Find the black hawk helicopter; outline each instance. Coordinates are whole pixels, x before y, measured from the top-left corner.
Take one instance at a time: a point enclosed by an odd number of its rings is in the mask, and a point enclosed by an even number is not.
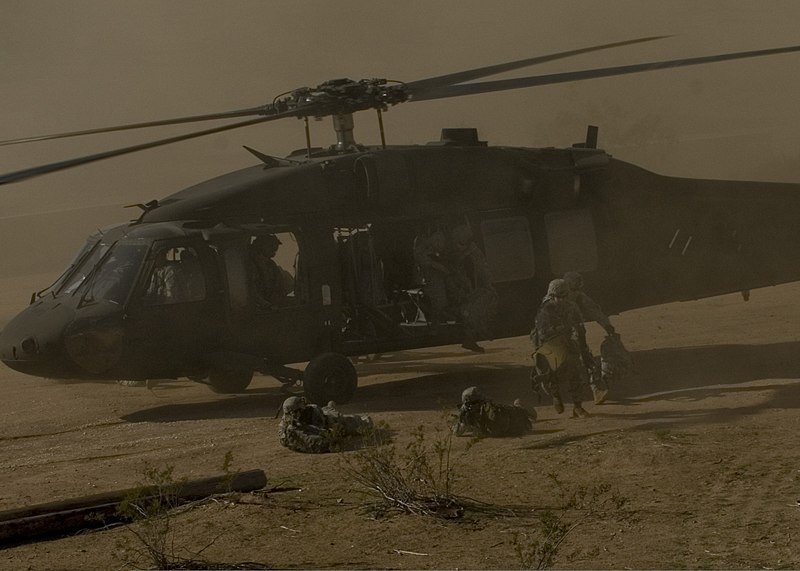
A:
[[[1,175],[3,184],[213,133],[286,118],[305,119],[307,147],[281,159],[250,149],[260,164],[224,175],[143,205],[138,220],[104,229],[91,236],[57,282],[32,296],[31,303],[0,332],[0,359],[12,369],[40,377],[112,380],[190,377],[223,394],[245,391],[255,371],[271,375],[288,386],[300,382],[309,400],[349,402],[358,384],[351,356],[457,343],[474,349],[476,340],[526,335],[548,281],[569,271],[581,272],[593,296],[611,313],[672,301],[692,299],[800,280],[800,226],[800,185],[687,179],[661,176],[616,159],[596,147],[598,129],[590,127],[585,141],[570,148],[517,148],[486,145],[473,129],[443,129],[441,140],[427,145],[387,146],[380,114],[392,105],[800,51],[796,46],[483,82],[484,77],[574,55],[659,39],[649,37],[567,51],[406,83],[376,79],[331,81],[285,93],[266,105],[241,110],[2,141],[4,145],[163,125],[250,116],[254,118],[179,136]],[[353,138],[353,113],[377,109],[382,145],[363,147]],[[338,142],[328,149],[311,147],[308,119],[332,116]],[[288,365],[309,362],[304,372]]]

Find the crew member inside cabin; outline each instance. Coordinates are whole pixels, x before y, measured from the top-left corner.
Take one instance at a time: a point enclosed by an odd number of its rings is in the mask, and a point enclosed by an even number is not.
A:
[[[289,292],[283,277],[283,272],[274,259],[281,242],[273,233],[254,238],[250,248],[251,276],[252,284],[251,291],[258,308],[271,308],[285,304]]]

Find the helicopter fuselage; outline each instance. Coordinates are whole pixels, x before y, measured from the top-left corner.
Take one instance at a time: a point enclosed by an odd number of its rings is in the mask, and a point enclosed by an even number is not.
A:
[[[588,292],[610,313],[655,304],[743,290],[800,279],[800,261],[793,260],[800,238],[792,216],[800,207],[800,185],[682,179],[661,176],[614,159],[601,150],[586,147],[533,149],[488,146],[476,144],[376,148],[304,158],[297,162],[255,166],[204,182],[148,205],[139,220],[110,228],[92,237],[63,276],[0,332],[0,359],[11,368],[41,377],[111,379],[204,378],[217,372],[217,388],[224,392],[245,386],[249,380],[228,382],[220,370],[245,376],[255,371],[292,377],[288,364],[309,361],[326,352],[352,356],[462,342],[466,328],[458,310],[432,319],[431,300],[416,254],[422,241],[439,232],[449,249],[457,228],[465,229],[486,262],[496,303],[491,329],[481,332],[480,339],[527,334],[548,282],[568,271],[582,272]],[[261,236],[275,236],[282,249],[271,263],[283,284],[279,297],[262,300],[252,275],[260,270],[251,250]]]

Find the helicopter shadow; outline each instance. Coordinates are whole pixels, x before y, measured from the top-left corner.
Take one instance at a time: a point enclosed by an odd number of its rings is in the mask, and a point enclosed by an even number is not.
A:
[[[772,407],[800,407],[800,382],[782,381],[760,383],[756,386],[747,385],[754,381],[773,379],[795,379],[800,368],[800,341],[767,345],[728,345],[657,349],[632,353],[636,367],[630,376],[611,388],[611,404],[625,405],[621,412],[603,412],[602,407],[595,407],[592,414],[600,418],[621,418],[643,422],[639,429],[645,429],[650,425],[662,427],[667,423],[681,424],[729,419],[734,415],[747,415]],[[518,397],[527,405],[542,405],[531,388],[529,363],[419,363],[410,360],[395,364],[381,364],[379,368],[388,373],[413,374],[408,378],[378,382],[359,387],[354,402],[337,407],[344,413],[372,413],[410,411],[452,411],[459,404],[461,391],[468,386],[478,386],[490,400],[509,403]],[[274,418],[287,394],[276,386],[248,391],[244,394],[197,403],[167,404],[127,415],[122,419],[129,422],[164,422],[218,418]],[[764,391],[771,388],[774,394],[766,401],[734,409],[727,407],[698,410],[637,413],[638,404],[650,401],[673,401],[677,403],[717,398],[723,393]]]
[[[402,411],[453,410],[460,401],[461,391],[468,386],[479,385],[489,398],[502,400],[507,391],[530,392],[529,368],[517,365],[500,367],[479,367],[464,365],[441,365],[449,372],[424,375],[396,381],[363,386],[358,389],[354,402],[336,406],[344,414]],[[249,390],[245,393],[220,399],[200,402],[167,404],[134,412],[120,418],[127,422],[167,422],[212,419],[255,418],[277,418],[283,401],[290,395],[279,386]]]
[[[474,368],[475,364],[469,364],[470,358],[504,352],[502,349],[487,349],[481,354],[464,350],[449,352],[410,352],[382,355],[376,359],[365,361],[360,361],[356,363],[359,378],[366,378],[377,375],[386,374],[425,373],[447,372],[456,367],[462,366],[462,362],[434,362],[439,359],[457,358],[465,360],[467,366]],[[505,363],[494,362],[490,365],[504,365]]]
[[[634,407],[639,403],[657,400],[675,401],[700,400],[717,397],[723,392],[739,391],[746,392],[786,386],[787,382],[761,383],[757,386],[744,386],[751,382],[770,379],[793,379],[800,376],[800,341],[765,345],[717,345],[647,350],[632,353],[634,368],[630,376],[611,388],[612,402]],[[474,365],[467,363],[435,363],[417,364],[409,361],[404,367],[379,367],[380,372],[402,373],[425,372],[429,374],[395,381],[387,381],[359,388],[358,398],[368,412],[383,410],[420,410],[441,408],[430,404],[431,399],[448,404],[457,403],[462,389],[476,384],[490,398],[536,400],[529,381],[530,365],[510,362]],[[776,406],[787,406],[782,399]]]
[[[472,365],[467,363],[439,364],[433,367],[426,365],[425,370],[428,374],[395,381],[382,382],[360,387],[357,394],[358,404],[363,412],[416,411],[453,409],[460,404],[462,390],[471,386],[478,386],[488,398],[499,401],[504,401],[515,395],[509,402],[517,398],[525,399],[531,395],[529,375],[530,367],[525,365],[513,364]]]
[[[167,422],[220,419],[277,418],[283,402],[289,395],[279,387],[275,387],[236,395],[232,395],[219,399],[189,403],[172,403],[141,410],[122,416],[121,420],[132,423],[149,422]]]
[[[725,424],[733,422],[738,418],[756,415],[769,409],[780,408],[800,408],[800,383],[787,385],[771,385],[755,387],[741,387],[733,389],[725,389],[726,393],[735,392],[758,392],[768,388],[773,391],[770,399],[766,402],[758,402],[734,408],[726,405],[712,408],[704,408],[700,410],[686,410],[654,411],[639,413],[629,409],[619,413],[598,412],[599,408],[595,407],[591,413],[592,418],[625,420],[629,426],[624,429],[626,433],[677,430],[684,430],[696,425]],[[580,433],[567,433],[534,442],[520,448],[528,450],[558,448],[605,434],[619,434],[619,426],[612,428]],[[706,398],[722,397],[719,389],[707,390]],[[547,431],[534,431],[534,434],[544,435]]]
[[[650,350],[633,354],[636,367],[635,374],[610,390],[614,396],[610,403],[626,405],[621,412],[604,412],[602,406],[592,408],[592,416],[601,419],[623,419],[634,425],[625,431],[642,431],[665,430],[712,423],[728,423],[772,409],[800,408],[800,342],[789,342],[767,345],[723,345]],[[582,434],[569,434],[532,444],[525,449],[558,447],[604,433],[616,432],[616,429]],[[732,407],[729,402],[713,407],[713,400],[736,393],[743,395],[754,394],[744,405]],[[675,403],[676,407],[670,410],[639,412],[635,408],[644,402],[666,401]],[[708,401],[712,404],[701,409],[694,407],[682,409],[681,403]]]
[[[633,353],[634,369],[630,377],[612,388],[613,395],[620,401],[643,402],[654,400],[701,400],[719,393],[721,389],[728,390],[738,390],[732,386],[767,379],[795,379],[800,377],[800,341],[764,345],[716,345],[650,350]]]

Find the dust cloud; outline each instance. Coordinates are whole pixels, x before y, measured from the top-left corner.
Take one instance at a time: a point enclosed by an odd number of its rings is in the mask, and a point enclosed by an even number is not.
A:
[[[793,0],[771,2],[768,8],[750,1],[672,1],[610,0],[590,3],[566,0],[485,2],[481,0],[337,2],[195,1],[54,1],[0,0],[1,140],[51,133],[243,108],[267,102],[287,90],[340,77],[381,77],[406,81],[552,52],[649,35],[672,35],[664,40],[564,60],[517,73],[529,75],[796,44],[800,6]],[[473,126],[492,144],[563,147],[583,138],[587,122],[600,126],[600,145],[615,156],[664,174],[729,179],[800,180],[796,105],[798,54],[508,92],[402,105],[385,116],[389,143],[422,143],[439,138],[439,128]],[[209,136],[0,187],[0,278],[35,273],[57,275],[87,235],[99,227],[133,217],[121,206],[158,198],[212,176],[255,163],[243,144],[277,156],[305,146],[301,122],[289,120]],[[193,127],[170,127],[0,147],[0,173],[184,133]],[[356,115],[356,139],[367,144],[379,142],[374,114]],[[329,120],[311,125],[315,145],[333,143]]]

